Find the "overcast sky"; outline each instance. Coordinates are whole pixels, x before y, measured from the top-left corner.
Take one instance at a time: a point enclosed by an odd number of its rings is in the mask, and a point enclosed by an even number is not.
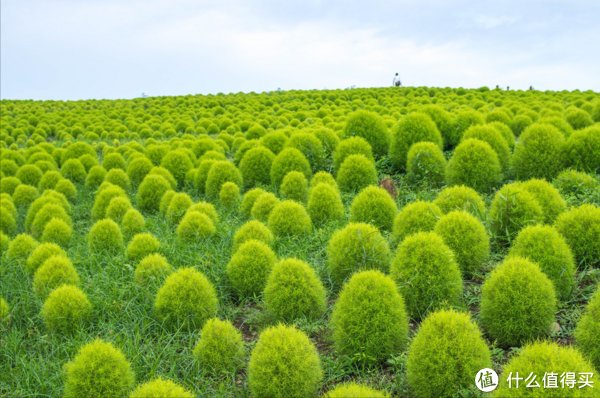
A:
[[[390,86],[395,72],[399,72],[404,84],[414,86],[493,87],[497,84],[516,88],[600,90],[600,0],[563,0],[448,0],[354,1],[326,0],[282,1],[276,0],[254,1],[231,0],[211,1],[176,0],[1,0],[0,97],[14,99],[133,98],[145,93],[151,96],[227,92],[358,87]]]

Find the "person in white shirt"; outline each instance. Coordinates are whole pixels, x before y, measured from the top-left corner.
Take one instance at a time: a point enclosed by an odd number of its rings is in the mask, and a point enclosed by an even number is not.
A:
[[[393,79],[393,85],[396,87],[400,87],[401,85],[401,81],[398,73],[396,73]]]

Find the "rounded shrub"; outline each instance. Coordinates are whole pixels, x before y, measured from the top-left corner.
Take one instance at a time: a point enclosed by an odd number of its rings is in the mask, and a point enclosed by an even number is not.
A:
[[[433,230],[437,221],[442,217],[442,212],[436,204],[430,202],[420,201],[416,201],[406,205],[396,216],[393,222],[392,236],[395,243],[400,243],[406,236],[419,232],[425,232]]]
[[[311,179],[310,182],[310,188],[314,188],[315,187],[320,183],[324,183],[333,187],[337,189],[338,187],[334,177],[329,173],[325,171],[318,171],[320,172],[315,173]]]
[[[65,252],[61,247],[56,244],[52,243],[43,243],[35,246],[28,258],[25,264],[25,268],[28,273],[32,275],[36,272],[39,267],[48,259],[53,256],[67,256]]]
[[[343,219],[345,214],[345,209],[339,192],[336,185],[332,185],[325,183],[319,183],[310,189],[308,198],[307,209],[309,215],[314,223],[317,227],[322,226],[331,221],[339,221]]]
[[[91,213],[92,213],[92,220],[98,220],[106,217],[107,208],[108,208],[112,200],[118,197],[122,197],[128,199],[128,196],[122,188],[112,184],[108,184],[102,186],[97,192],[95,197],[94,202]]]
[[[141,213],[137,209],[131,208],[127,210],[122,219],[120,224],[124,235],[128,237],[142,231],[145,227],[145,220]]]
[[[251,215],[251,211],[254,204],[258,197],[267,192],[261,188],[253,188],[245,193],[242,198],[242,201],[240,205],[240,214],[245,218],[249,218]]]
[[[414,184],[421,184],[436,187],[443,185],[445,178],[446,164],[446,160],[442,151],[437,145],[431,142],[417,142],[411,146],[408,152],[406,168],[408,178]]]
[[[167,380],[159,377],[136,387],[129,396],[129,398],[159,398],[166,397],[189,398],[195,398],[194,394],[170,380]]]
[[[291,236],[299,237],[311,232],[312,228],[312,223],[307,211],[301,204],[291,200],[284,200],[275,205],[268,218],[268,226],[276,237]]]
[[[42,177],[38,183],[37,188],[42,192],[47,189],[54,189],[54,188],[58,182],[64,179],[60,172],[53,170],[45,172]]]
[[[0,191],[1,193],[5,193],[9,195],[13,194],[15,189],[21,184],[21,181],[17,178],[13,176],[9,176],[7,177],[2,177],[0,180]]]
[[[159,211],[160,201],[165,192],[166,192],[172,188],[168,181],[163,176],[155,174],[148,174],[143,180],[137,191],[136,198],[138,206],[142,211],[154,212]]]
[[[161,281],[173,271],[173,267],[168,262],[164,256],[158,253],[153,253],[145,256],[136,266],[134,274],[134,281],[140,285],[146,285],[154,281]]]
[[[23,233],[15,236],[10,242],[8,246],[6,254],[8,259],[15,262],[20,263],[24,263],[29,257],[34,250],[39,244],[31,235]]]
[[[110,201],[105,213],[105,217],[109,218],[118,223],[122,222],[124,215],[132,208],[132,204],[127,196],[114,196]]]
[[[497,241],[503,243],[510,243],[522,228],[529,225],[540,223],[544,220],[543,210],[533,195],[517,184],[507,184],[497,191],[492,201],[489,214],[491,231]]]
[[[307,199],[308,191],[308,181],[303,173],[296,171],[291,171],[285,175],[279,188],[279,191],[282,197],[285,199],[293,200],[301,203],[305,203]]]
[[[226,275],[233,289],[240,298],[249,298],[260,295],[263,291],[268,277],[276,261],[276,256],[272,249],[266,244],[257,240],[252,239],[242,243],[232,256],[226,267]]]
[[[471,277],[479,273],[482,269],[484,264],[490,257],[490,239],[484,225],[481,221],[469,213],[464,211],[452,211],[441,217],[436,224],[433,231],[440,236],[452,251],[463,275],[467,277]]]
[[[526,392],[534,396],[541,393],[545,397],[565,398],[572,397],[595,396],[594,394],[587,395],[591,390],[590,388],[578,389],[576,379],[573,388],[568,388],[569,382],[567,377],[563,388],[560,381],[561,375],[572,372],[576,375],[584,372],[596,374],[595,370],[592,364],[584,358],[580,352],[574,348],[566,346],[561,346],[551,341],[538,341],[525,346],[519,353],[512,357],[503,369],[503,373],[499,378],[499,385],[494,397],[523,397]],[[537,381],[542,387],[542,377],[550,371],[559,377],[558,389],[526,388],[526,380],[521,380],[517,389],[515,377],[526,377],[530,374],[537,375]],[[508,378],[512,377],[510,386]]]
[[[50,242],[55,243],[63,247],[67,247],[71,239],[72,234],[73,230],[71,225],[63,219],[59,218],[53,218],[45,224],[43,231],[41,235],[41,242]]]
[[[130,161],[127,167],[126,171],[132,186],[137,188],[144,178],[150,171],[154,166],[150,160],[144,156],[140,156]]]
[[[131,189],[131,183],[128,176],[125,171],[119,168],[112,168],[105,176],[104,181],[120,187],[127,191]]]
[[[266,311],[276,320],[284,322],[292,322],[300,318],[315,319],[323,315],[326,309],[326,294],[323,286],[313,268],[301,260],[290,258],[282,260],[275,264],[267,280],[264,292],[264,303]]]
[[[286,143],[286,147],[295,148],[302,152],[309,162],[313,170],[317,170],[323,168],[324,158],[324,150],[321,142],[312,132],[302,131],[297,131],[292,133]]]
[[[165,212],[165,217],[168,222],[174,225],[180,222],[183,217],[188,209],[192,206],[193,202],[191,197],[186,193],[181,192],[179,193],[175,193],[170,200]]]
[[[356,136],[341,140],[337,145],[333,154],[333,169],[338,171],[346,158],[352,155],[362,155],[370,161],[374,162],[374,158],[370,144],[366,140],[361,137]]]
[[[483,328],[491,339],[496,341],[502,347],[518,346],[526,342],[547,336],[550,332],[555,319],[557,307],[555,290],[551,281],[541,270],[538,265],[526,259],[514,256],[507,259],[493,270],[481,287],[480,321]]]
[[[323,398],[348,398],[350,397],[355,398],[388,398],[391,396],[384,392],[368,387],[367,385],[354,383],[344,383],[336,386],[325,394]]]
[[[63,194],[69,201],[74,202],[77,197],[77,189],[71,181],[67,179],[62,179],[55,185],[54,189],[58,192]]]
[[[39,195],[38,189],[33,186],[24,184],[19,184],[15,189],[12,196],[13,201],[15,205],[19,208],[27,208]]]
[[[153,235],[149,233],[140,233],[133,236],[133,237],[127,246],[126,253],[128,259],[132,261],[137,261],[150,254],[154,253],[158,251],[160,247],[160,243],[158,239]]]
[[[477,325],[473,322],[468,314],[449,310],[433,312],[422,322],[409,348],[406,366],[407,372],[407,381],[414,394],[419,397],[452,396],[458,391],[475,390],[473,380],[478,371],[483,368],[490,368],[492,364],[490,351]]]
[[[413,144],[423,141],[432,142],[441,149],[443,148],[443,139],[436,125],[427,114],[421,113],[411,113],[400,120],[392,135],[389,153],[390,160],[393,166],[399,170],[403,170],[407,162],[407,155],[410,148]]]
[[[276,187],[280,186],[283,179],[290,171],[297,171],[302,173],[308,179],[311,177],[312,173],[311,165],[307,159],[301,151],[295,148],[287,147],[282,150],[273,160],[270,171],[270,177],[272,185]]]
[[[251,209],[251,214],[253,218],[259,221],[263,222],[267,222],[270,214],[275,206],[279,203],[279,199],[271,192],[264,192],[255,200],[253,205]]]
[[[474,189],[480,192],[488,192],[499,184],[502,179],[502,175],[501,166],[496,153],[488,143],[477,139],[472,138],[463,141],[456,147],[446,167],[446,182],[450,185],[465,185]]]
[[[119,169],[124,170],[126,167],[126,163],[123,157],[120,153],[116,152],[112,152],[103,157],[102,166],[108,171],[115,169]]]
[[[162,158],[161,162],[161,166],[170,172],[176,180],[178,185],[182,186],[184,183],[185,176],[188,171],[193,168],[193,163],[188,152],[182,149],[175,149],[177,150],[170,151]]]
[[[398,286],[399,291],[405,299],[406,307],[411,317],[422,320],[428,312],[445,307],[456,307],[460,305],[463,291],[461,273],[452,251],[444,242],[440,236],[431,232],[420,232],[406,237],[399,246],[390,268],[390,274]]]
[[[84,323],[91,317],[92,311],[92,306],[85,293],[81,291],[78,287],[71,285],[62,285],[51,291],[42,306],[40,314],[47,329],[54,332],[65,333],[70,332]]]
[[[559,190],[562,195],[566,195],[579,197],[594,192],[600,192],[600,183],[592,175],[570,169],[562,171],[553,181],[552,184]]]
[[[236,210],[239,205],[241,200],[240,189],[235,183],[231,182],[227,182],[223,184],[219,193],[219,201],[221,205],[230,210]]]
[[[96,339],[80,348],[74,359],[64,366],[65,376],[64,394],[65,398],[91,397],[98,398],[110,396],[126,396],[134,385],[135,377],[130,365],[123,353],[111,344],[100,339]]]
[[[220,192],[222,185],[227,182],[232,182],[238,186],[243,186],[243,182],[242,175],[238,169],[236,168],[234,164],[228,161],[217,161],[210,167],[205,184],[205,192],[208,197],[213,198],[217,198]]]
[[[545,180],[537,179],[534,179],[521,183],[520,186],[533,195],[536,200],[542,209],[544,216],[544,223],[553,223],[558,215],[566,210],[567,206],[565,201],[562,197],[557,189]]]
[[[169,275],[158,292],[154,304],[154,308],[156,315],[160,321],[171,326],[181,326],[193,329],[200,327],[209,319],[216,315],[218,304],[218,300],[215,288],[207,278],[201,273],[193,268],[181,268]]]
[[[564,149],[564,158],[567,166],[580,171],[596,173],[600,172],[600,128],[595,125],[586,129],[574,132],[566,141]]]
[[[585,204],[569,210],[559,215],[554,225],[567,242],[573,253],[578,264],[586,264],[598,266],[600,263],[600,207],[592,204]]]
[[[269,245],[273,244],[274,237],[272,232],[266,225],[259,221],[255,220],[251,220],[239,227],[234,234],[233,239],[233,250],[236,251],[244,242],[251,240],[257,240]]]
[[[357,192],[370,185],[376,185],[378,181],[377,171],[374,163],[363,155],[357,154],[359,155],[351,155],[346,158],[340,167],[337,173],[336,180],[339,187],[342,192]]]
[[[177,193],[175,190],[168,190],[162,195],[159,206],[159,212],[164,215],[166,214],[168,207],[170,203],[173,198]]]
[[[260,144],[264,146],[270,150],[275,154],[279,153],[285,146],[286,142],[287,144],[288,136],[284,132],[280,131],[275,131],[267,133],[259,139]]]
[[[99,166],[93,166],[89,171],[86,178],[85,183],[86,187],[94,189],[100,186],[104,180],[105,176],[107,172],[103,167]]]
[[[371,224],[383,230],[391,230],[393,225],[393,221],[398,210],[395,202],[385,189],[375,186],[370,186],[365,188],[356,195],[352,202],[350,209],[350,222],[363,222]]]
[[[463,141],[471,138],[480,140],[489,144],[496,154],[498,158],[502,171],[507,172],[509,165],[510,151],[508,142],[502,135],[498,129],[488,125],[476,125],[470,127],[463,135],[461,140]]]
[[[212,236],[216,233],[216,229],[215,225],[209,216],[202,212],[198,211],[188,211],[184,216],[177,227],[176,232],[178,238],[182,241],[187,242],[191,242],[208,238]]]
[[[390,136],[386,125],[382,118],[375,113],[361,110],[353,113],[349,115],[342,133],[344,137],[349,137],[356,136],[364,138],[368,142],[372,148],[375,156],[379,158],[387,154],[389,148]]]
[[[197,360],[202,370],[207,373],[214,375],[231,374],[241,367],[245,358],[245,349],[241,334],[230,321],[213,318],[206,321],[201,331],[199,340],[193,351],[194,358]]]
[[[597,288],[596,291],[590,299],[585,308],[583,315],[579,320],[574,333],[576,345],[584,355],[588,357],[595,367],[596,369],[600,368],[600,289]]]
[[[98,221],[93,225],[88,234],[88,247],[91,252],[96,253],[115,254],[122,251],[124,247],[123,237],[119,225],[110,219],[104,219]]]
[[[62,164],[61,169],[61,174],[66,178],[70,180],[76,184],[82,184],[85,182],[87,175],[85,168],[81,162],[77,159],[70,159]]]
[[[562,156],[565,144],[565,139],[562,133],[555,127],[549,124],[538,123],[527,127],[521,135],[516,143],[513,155],[511,159],[511,164],[513,173],[517,179],[543,178],[550,179],[554,178],[563,168]]]
[[[46,225],[50,220],[55,219],[59,219],[71,226],[71,219],[64,207],[58,204],[54,203],[47,203],[36,213],[34,218],[29,229],[34,237],[40,238],[43,232]]]
[[[363,363],[382,363],[391,356],[403,351],[406,346],[408,338],[408,319],[403,298],[399,292],[393,280],[379,271],[372,270],[355,273],[344,286],[333,308],[331,323],[335,348],[339,354],[350,357],[356,362]]]
[[[208,202],[201,201],[192,205],[187,212],[199,212],[205,214],[212,221],[215,226],[219,223],[219,216],[217,211],[214,205]]]
[[[573,129],[582,129],[593,124],[595,122],[592,118],[589,113],[582,109],[572,106],[567,109],[564,116],[567,122],[571,125]]]
[[[248,382],[251,394],[256,397],[302,397],[315,396],[320,388],[323,374],[318,353],[315,347],[306,335],[301,331],[293,327],[280,324],[266,329],[262,331],[255,346],[252,350],[248,366]]]
[[[25,164],[19,168],[15,176],[15,177],[19,179],[21,183],[33,186],[37,186],[39,182],[43,175],[41,170],[36,166],[32,164]]]
[[[254,187],[258,185],[268,185],[270,182],[270,172],[275,156],[271,150],[265,147],[260,146],[251,149],[246,152],[240,161],[239,168],[243,178],[246,187]]]

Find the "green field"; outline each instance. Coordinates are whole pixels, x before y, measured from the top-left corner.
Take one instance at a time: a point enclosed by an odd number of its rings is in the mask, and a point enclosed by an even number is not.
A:
[[[504,368],[538,371],[595,372],[596,389],[564,389],[547,392],[598,394],[600,359],[600,293],[596,293],[600,272],[600,94],[591,91],[557,92],[405,87],[319,91],[291,91],[83,101],[1,101],[0,130],[0,299],[0,396],[126,396],[138,386],[162,376],[198,396],[322,396],[342,383],[355,382],[397,397],[444,396],[483,396],[473,382],[478,370],[488,366],[500,374],[500,397],[525,391],[507,389]],[[78,387],[65,368],[83,346],[98,338],[112,344],[129,361],[135,382],[109,360],[80,373]],[[229,357],[210,347],[208,358],[197,355],[202,326],[212,317],[230,321],[243,340],[243,353]],[[546,349],[551,369],[525,362],[533,341],[552,342]],[[304,333],[292,338],[293,329],[271,328],[283,341],[278,347],[266,332],[260,350],[254,350],[262,331],[282,323]],[[235,344],[237,334],[214,333],[217,344]],[[254,229],[233,236],[252,219]],[[139,267],[158,258],[163,256],[161,265]],[[188,266],[197,271],[171,278]],[[62,294],[63,284],[79,289]],[[530,355],[544,362],[539,352]]]

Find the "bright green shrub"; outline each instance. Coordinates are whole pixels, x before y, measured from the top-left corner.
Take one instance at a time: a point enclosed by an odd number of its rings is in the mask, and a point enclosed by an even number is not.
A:
[[[47,329],[54,332],[65,333],[72,331],[84,323],[91,317],[92,311],[92,306],[85,293],[81,291],[78,287],[71,285],[62,285],[50,292],[43,305],[40,314]]]
[[[163,177],[168,183],[171,189],[176,189],[177,187],[177,181],[170,171],[163,167],[153,167],[145,178],[151,175],[157,175]]]
[[[279,153],[285,146],[287,142],[288,138],[286,134],[280,131],[274,131],[266,134],[260,138],[259,142],[275,154]]]
[[[191,242],[208,238],[216,233],[216,227],[210,217],[204,213],[199,211],[188,211],[181,220],[176,230],[177,237],[182,241],[187,242]]]
[[[510,243],[522,228],[529,225],[540,223],[544,220],[544,216],[542,208],[532,194],[517,184],[507,184],[497,191],[491,203],[489,215],[491,222],[490,226],[492,233],[499,242],[506,243]]]
[[[390,274],[398,286],[399,291],[405,299],[406,307],[412,318],[423,319],[428,312],[445,307],[456,307],[460,305],[463,287],[461,273],[452,251],[444,242],[440,236],[431,232],[420,232],[406,237],[399,246],[390,268]]]
[[[503,178],[500,164],[496,153],[488,143],[477,139],[472,138],[463,141],[457,146],[448,162],[446,170],[446,182],[450,185],[466,185],[480,192],[485,192],[489,191],[499,184]]]
[[[39,195],[38,189],[33,186],[24,184],[19,184],[15,189],[12,195],[12,198],[15,205],[20,208],[27,208]]]
[[[592,204],[585,204],[569,210],[559,215],[554,225],[559,232],[565,239],[570,247],[576,260],[578,265],[587,264],[596,266],[600,264],[600,207]]]
[[[298,149],[304,155],[311,165],[311,170],[318,170],[323,168],[324,162],[324,150],[321,141],[312,133],[301,131],[296,131],[290,136],[286,143],[286,147]]]
[[[201,195],[205,193],[206,182],[211,166],[218,160],[212,159],[208,159],[200,162],[195,175],[194,187],[195,187]]]
[[[221,205],[230,210],[236,210],[238,207],[241,200],[240,189],[235,183],[231,182],[227,182],[223,184],[219,193],[219,201]]]
[[[208,279],[200,272],[191,267],[189,268],[181,268],[169,275],[158,292],[154,304],[154,310],[159,320],[168,325],[173,326],[181,326],[194,329],[202,326],[206,320],[215,316],[217,312],[218,300],[216,292],[214,287]]]
[[[486,124],[490,126],[496,129],[501,135],[504,139],[508,145],[510,152],[514,149],[516,138],[515,140],[515,135],[510,127],[503,123],[497,121]],[[520,130],[519,133],[520,135]]]
[[[315,396],[320,388],[323,374],[318,353],[315,347],[303,332],[293,327],[280,324],[262,331],[251,354],[248,367],[248,382],[251,394],[256,397],[304,397]]]
[[[165,178],[156,174],[148,174],[143,180],[138,189],[136,196],[138,207],[143,211],[154,212],[159,211],[160,201],[164,193],[171,189],[171,186]]]
[[[91,154],[85,154],[81,156],[77,159],[82,163],[87,173],[93,167],[99,165],[97,157]]]
[[[333,187],[337,189],[338,187],[334,177],[329,173],[324,171],[320,171],[316,173],[315,173],[311,179],[310,182],[310,188],[314,188],[316,186],[321,183],[324,183]]]
[[[242,158],[239,167],[241,173],[246,187],[253,187],[259,185],[268,185],[270,182],[270,172],[275,156],[272,151],[264,147],[256,147],[247,151]]]
[[[103,160],[102,165],[107,171],[113,170],[114,169],[118,169],[125,170],[126,166],[126,162],[121,154],[116,152],[113,152],[106,155]]]
[[[361,223],[350,223],[342,229],[336,231],[331,237],[327,247],[328,267],[334,285],[341,286],[347,278],[355,272],[372,269],[380,270],[384,272],[388,270],[391,255],[389,245],[377,228],[369,224]]]
[[[24,263],[35,249],[38,245],[38,243],[31,235],[23,233],[15,236],[10,242],[8,246],[7,253],[7,258],[12,261],[19,263]]]
[[[582,196],[594,192],[600,192],[600,184],[594,177],[589,174],[570,169],[562,171],[553,181],[552,184],[559,190],[562,195]]]
[[[160,247],[160,243],[158,239],[153,235],[149,233],[139,233],[134,236],[129,243],[126,250],[126,254],[128,259],[132,261],[137,261],[150,254],[154,253],[158,251]]]
[[[362,137],[355,136],[341,140],[335,148],[333,155],[333,166],[334,170],[338,171],[346,158],[352,155],[362,155],[370,161],[374,162],[374,158],[370,144]]]
[[[248,218],[251,216],[251,211],[254,204],[258,197],[267,192],[261,188],[253,188],[245,193],[242,199],[240,206],[240,212],[243,217]]]
[[[234,164],[228,161],[216,161],[211,167],[208,173],[205,188],[206,196],[213,198],[219,197],[218,196],[222,186],[226,182],[232,182],[239,186],[243,186],[243,182],[242,175],[238,169],[236,168]]]
[[[565,142],[564,136],[558,129],[550,124],[534,124],[526,128],[519,138],[515,146],[514,154],[511,159],[511,164],[514,174],[517,179],[543,178],[550,179],[556,176],[563,168],[562,155],[564,150]]]
[[[188,209],[192,206],[193,202],[192,198],[186,193],[181,192],[179,193],[175,193],[171,198],[165,212],[165,216],[167,221],[172,224],[178,224],[181,220],[185,214]]]
[[[386,125],[381,117],[375,113],[360,110],[349,115],[342,133],[344,137],[349,137],[356,136],[364,138],[371,146],[376,157],[379,158],[387,154],[389,148],[390,136]]]
[[[520,257],[510,257],[494,269],[483,284],[481,290],[480,321],[483,328],[491,339],[496,341],[502,347],[516,346],[548,335],[554,322],[557,308],[555,290],[551,281],[541,270],[538,265]]]
[[[64,179],[60,172],[53,170],[44,173],[37,186],[40,192],[42,192],[47,189],[54,189],[55,185],[60,181]]]
[[[54,218],[62,220],[70,226],[72,222],[70,217],[66,210],[61,205],[53,203],[47,203],[37,212],[31,224],[30,231],[34,237],[39,238],[42,234],[47,223]]]
[[[282,198],[296,201],[300,203],[305,203],[307,199],[308,191],[308,181],[303,173],[296,171],[291,171],[285,175],[279,188],[279,191],[282,197]]]
[[[503,172],[507,171],[509,167],[510,151],[508,142],[497,129],[492,126],[486,125],[475,125],[466,130],[461,139],[463,141],[471,138],[480,140],[489,144],[496,154],[502,170]]]
[[[408,384],[417,397],[439,397],[454,396],[457,391],[475,390],[474,379],[479,369],[490,368],[492,364],[490,351],[477,325],[473,322],[468,314],[449,310],[432,312],[421,324],[409,348],[406,366]]]
[[[189,398],[193,398],[196,396],[189,391],[170,380],[167,380],[159,377],[138,386],[134,389],[129,396],[129,398],[162,398],[166,397]]]
[[[67,179],[62,179],[55,185],[54,190],[58,192],[63,194],[69,201],[74,202],[77,197],[77,189],[71,181]]]
[[[270,213],[268,219],[268,226],[274,234],[276,236],[294,236],[298,237],[310,233],[312,229],[312,223],[307,211],[301,204],[291,200],[285,200],[276,204]]]
[[[574,333],[576,345],[585,356],[592,362],[596,369],[600,368],[600,289],[597,288],[596,291],[590,299],[585,308],[583,315],[579,320]]]
[[[419,201],[415,201],[408,204],[399,211],[394,220],[392,230],[392,236],[395,243],[399,243],[407,236],[414,233],[432,231],[436,223],[442,215],[442,212],[438,206],[431,202]]]
[[[132,204],[127,196],[119,196],[121,195],[111,198],[105,213],[106,218],[109,218],[118,223],[122,222],[125,214],[132,208]]]
[[[344,160],[337,173],[337,184],[342,192],[357,192],[370,185],[376,185],[378,181],[377,171],[374,163],[362,155],[350,155]]]
[[[268,278],[264,291],[264,302],[266,311],[276,320],[284,322],[290,322],[302,318],[314,319],[320,317],[326,311],[326,294],[323,286],[313,268],[303,261],[293,258],[289,258],[280,261],[274,265]]]
[[[484,120],[480,113],[472,109],[468,108],[467,109],[461,110],[454,113],[454,120],[453,127],[448,135],[443,137],[448,141],[447,143],[449,147],[453,147],[459,143],[461,138],[464,133],[470,126],[484,123]]]
[[[427,114],[421,113],[411,113],[400,120],[392,135],[389,153],[390,160],[396,169],[403,170],[407,162],[407,155],[410,148],[413,144],[423,141],[434,142],[441,150],[443,147],[443,139],[436,125]]]
[[[590,114],[582,109],[572,106],[567,109],[565,113],[565,118],[568,123],[576,130],[584,128],[593,124],[594,122]]]
[[[70,180],[76,184],[81,184],[85,182],[87,175],[85,168],[81,162],[77,159],[70,159],[61,165],[61,174],[66,178]]]
[[[209,217],[215,226],[219,223],[219,216],[217,210],[213,204],[208,202],[201,201],[194,204],[188,209],[187,213],[195,211],[202,213]]]
[[[119,225],[110,219],[103,219],[98,221],[93,225],[88,234],[88,247],[90,251],[95,253],[116,254],[124,249],[123,237]]]
[[[312,172],[311,165],[302,152],[295,148],[287,147],[282,150],[274,159],[271,166],[270,173],[271,182],[275,187],[279,187],[285,175],[292,171],[298,171],[304,174],[307,179],[311,178]]]
[[[395,284],[391,278],[378,271],[371,270],[355,273],[344,286],[333,308],[331,323],[335,348],[339,354],[351,357],[355,362],[364,363],[378,363],[383,362],[391,356],[403,351],[407,343],[408,337],[408,320],[403,298],[397,289]]]
[[[258,240],[251,239],[241,243],[239,247],[234,253],[226,267],[226,275],[233,289],[240,298],[249,298],[260,295],[263,291],[268,277],[276,261],[276,255],[268,245]]]
[[[19,179],[22,184],[32,185],[33,186],[37,186],[39,182],[42,177],[42,172],[39,168],[32,164],[25,164],[19,168],[15,176],[15,177]]]
[[[270,246],[273,242],[274,238],[273,234],[267,226],[261,222],[256,220],[252,220],[247,222],[238,228],[233,237],[233,250],[236,251],[241,245],[247,241],[252,239],[260,241]]]
[[[7,176],[9,177],[2,177],[0,180],[0,192],[2,193],[6,193],[10,195],[12,195],[17,186],[21,185],[21,181],[17,178],[12,176]]]
[[[567,206],[565,201],[561,196],[559,191],[548,182],[545,180],[537,179],[533,179],[522,183],[519,185],[532,195],[536,200],[542,209],[544,216],[544,223],[553,223],[558,215],[566,210]]]
[[[41,242],[50,242],[55,243],[63,247],[67,247],[71,239],[72,234],[73,230],[71,225],[63,219],[59,218],[53,218],[45,224],[41,237]]]
[[[142,156],[136,158],[129,162],[126,171],[129,178],[132,186],[135,187],[139,186],[139,185],[150,171],[154,167],[152,163],[148,158]]]
[[[89,171],[85,180],[85,186],[89,188],[97,188],[103,182],[107,172],[103,167],[99,166],[93,166]]]
[[[479,194],[473,189],[463,185],[446,187],[441,191],[433,202],[434,204],[438,206],[443,213],[448,213],[455,210],[463,210],[468,212],[481,219],[485,217],[485,203]]]
[[[564,158],[567,166],[580,171],[598,173],[600,172],[600,127],[595,125],[582,130],[574,132],[567,140],[564,147]]]
[[[130,365],[123,353],[111,344],[100,339],[96,339],[80,348],[75,358],[64,366],[65,378],[64,394],[65,398],[77,398],[81,397],[100,398],[111,396],[125,397],[134,386],[135,377]]]
[[[331,221],[339,221],[344,218],[345,210],[339,191],[337,189],[337,185],[332,185],[325,183],[318,183],[310,189],[308,198],[307,209],[309,216],[316,226],[322,226]]]
[[[230,321],[213,318],[206,321],[201,331],[201,336],[193,351],[193,355],[198,362],[202,370],[209,374],[217,375],[233,373],[242,366],[245,358],[245,349],[241,334]]]
[[[271,192],[264,192],[255,200],[253,205],[251,209],[251,214],[253,218],[259,221],[263,222],[267,222],[270,214],[275,206],[279,203],[279,199]]]
[[[158,253],[153,253],[145,256],[137,265],[135,269],[134,276],[135,282],[141,285],[146,285],[154,281],[161,281],[173,271],[173,267],[168,262],[164,256]]]
[[[385,189],[375,186],[368,186],[358,193],[353,200],[350,209],[350,222],[363,222],[371,224],[383,230],[391,230],[395,216],[397,212],[397,207],[395,202]]]
[[[56,255],[66,256],[65,251],[61,247],[54,243],[43,243],[37,244],[31,252],[25,264],[25,268],[28,273],[32,275],[36,272],[39,267],[49,258]],[[31,244],[28,241],[27,244]]]
[[[436,223],[433,231],[440,236],[453,252],[462,274],[466,277],[472,277],[482,270],[484,264],[490,256],[490,239],[484,226],[481,221],[469,213],[464,211],[452,211],[441,217]]]
[[[99,189],[95,196],[94,203],[92,209],[92,220],[98,220],[106,217],[107,209],[113,199],[117,197],[123,197],[128,199],[128,196],[122,188],[112,184],[108,184]]]
[[[122,188],[127,191],[131,189],[131,183],[128,176],[125,171],[119,168],[114,168],[109,170],[105,176],[104,181],[109,182],[114,185],[116,185]]]
[[[42,299],[46,298],[51,291],[64,284],[69,285],[79,286],[79,276],[71,261],[67,257],[60,255],[52,256],[45,260],[35,273],[33,279],[33,291]]]
[[[184,183],[185,176],[188,171],[193,168],[193,163],[188,152],[182,149],[177,149],[168,152],[161,160],[161,167],[163,167],[171,173],[176,180],[178,185],[182,186]]]
[[[127,210],[122,219],[120,224],[123,234],[128,237],[140,232],[145,228],[145,220],[141,213],[137,209],[131,208]]]
[[[336,386],[325,394],[323,398],[388,398],[391,396],[385,392],[373,389],[367,386],[362,384],[352,383],[344,383]]]
[[[411,146],[408,152],[406,168],[408,178],[414,184],[421,184],[430,185],[436,187],[442,185],[445,178],[446,160],[442,151],[437,145],[431,142],[417,142]]]

